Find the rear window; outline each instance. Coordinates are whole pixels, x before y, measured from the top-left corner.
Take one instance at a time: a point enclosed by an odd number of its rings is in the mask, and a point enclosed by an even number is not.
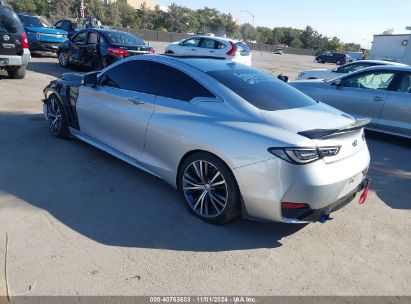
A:
[[[238,43],[235,43],[237,51],[243,54],[248,54],[250,53],[250,49],[245,43],[241,42],[236,42]]]
[[[134,35],[122,32],[105,32],[104,34],[109,42],[114,44],[131,45],[145,45],[144,41],[134,36]]]
[[[0,33],[10,33],[14,34],[23,32],[23,29],[19,20],[15,13],[13,11],[6,7],[1,7],[0,5]]]
[[[215,79],[237,94],[249,103],[262,110],[270,111],[281,110],[310,106],[317,103],[313,100],[284,82],[270,75],[258,70],[252,69],[231,69],[227,70],[208,71],[207,74]]]

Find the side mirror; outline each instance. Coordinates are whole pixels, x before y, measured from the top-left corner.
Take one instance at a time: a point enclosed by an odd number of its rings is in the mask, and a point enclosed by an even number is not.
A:
[[[342,82],[341,79],[337,79],[330,84],[337,87],[341,87],[342,86]]]
[[[87,86],[97,87],[98,81],[97,75],[101,72],[91,72],[86,74],[85,73],[83,80],[83,84]]]
[[[278,79],[286,83],[288,82],[289,78],[288,76],[285,76],[281,74],[277,76]]]

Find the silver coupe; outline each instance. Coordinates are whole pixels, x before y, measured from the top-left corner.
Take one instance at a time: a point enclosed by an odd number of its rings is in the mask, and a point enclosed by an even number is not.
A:
[[[161,178],[179,191],[189,210],[204,221],[219,224],[227,222],[241,215],[249,218],[292,223],[304,223],[314,221],[325,221],[330,213],[352,201],[358,192],[364,190],[360,200],[364,202],[368,188],[366,176],[370,158],[363,130],[368,120],[359,120],[329,106],[315,101],[287,84],[259,70],[231,61],[215,59],[174,57],[162,55],[128,57],[98,72],[81,75],[69,73],[50,83],[44,90],[44,113],[53,135],[63,138],[74,137],[101,149],[143,170]]]

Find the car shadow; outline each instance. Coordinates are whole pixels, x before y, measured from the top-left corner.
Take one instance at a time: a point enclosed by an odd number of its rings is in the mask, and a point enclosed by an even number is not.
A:
[[[375,191],[382,201],[392,208],[397,209],[411,209],[411,163],[410,159],[411,151],[411,140],[370,131],[366,131],[366,135],[371,155],[371,163],[369,171],[369,175],[372,181],[371,190]]]
[[[64,225],[83,235],[100,243],[112,246],[117,246],[205,252],[240,250],[256,248],[273,248],[281,246],[281,239],[302,229],[305,225],[291,225],[276,223],[253,222],[239,219],[222,226],[214,226],[201,221],[189,213],[177,192],[162,180],[145,173],[95,148],[76,140],[64,140],[52,137],[42,114],[0,113],[0,137],[2,141],[0,148],[0,192],[17,197],[25,204],[45,210]]]
[[[78,71],[67,68],[60,66],[57,60],[49,61],[48,58],[35,58],[35,60],[32,60],[27,66],[27,70],[30,71],[34,72],[48,75],[56,77],[60,77],[63,73],[74,72],[78,73]]]

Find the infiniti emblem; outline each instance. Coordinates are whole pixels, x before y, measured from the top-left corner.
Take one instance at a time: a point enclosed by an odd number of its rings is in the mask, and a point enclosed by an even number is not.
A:
[[[357,140],[354,140],[352,143],[353,147],[357,146]]]
[[[3,36],[4,41],[9,41],[10,40],[10,36],[6,35]]]

